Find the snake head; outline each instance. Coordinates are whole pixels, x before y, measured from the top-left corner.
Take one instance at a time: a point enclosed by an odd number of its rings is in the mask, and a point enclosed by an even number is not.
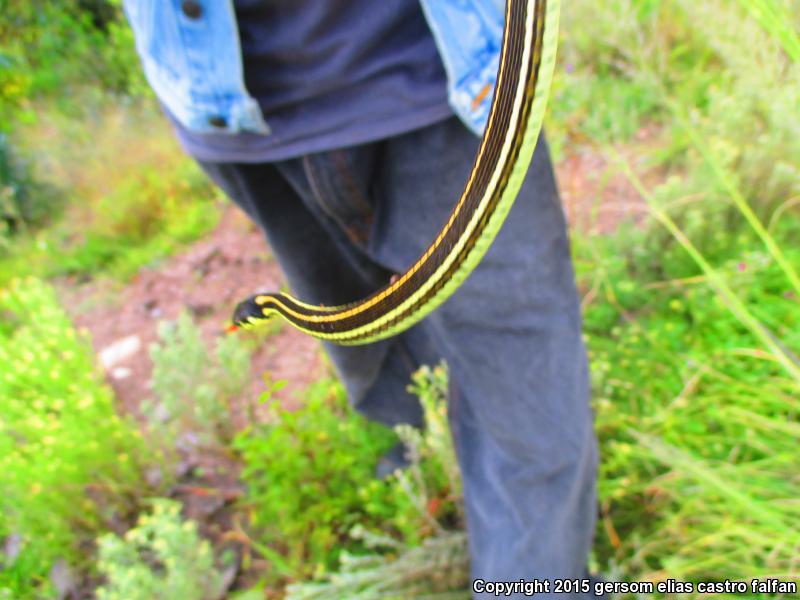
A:
[[[267,321],[273,317],[274,311],[263,307],[266,297],[263,295],[254,295],[236,305],[232,318],[232,323],[234,328],[251,329],[258,325]]]

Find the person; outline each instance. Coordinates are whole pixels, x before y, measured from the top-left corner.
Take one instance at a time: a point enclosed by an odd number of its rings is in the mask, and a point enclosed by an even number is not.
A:
[[[264,231],[295,295],[313,304],[338,305],[366,296],[411,265],[434,238],[460,194],[475,157],[490,105],[502,36],[503,14],[497,0],[328,0],[185,0],[178,2],[124,0],[147,77],[184,147],[206,172]],[[447,360],[450,376],[448,413],[462,475],[475,597],[488,596],[480,582],[584,578],[595,522],[597,453],[590,408],[587,364],[567,233],[546,141],[542,135],[519,197],[494,243],[476,270],[447,302],[419,324],[397,337],[359,348],[324,344],[356,410],[386,425],[424,425],[419,401],[406,390],[412,373],[421,365]],[[387,456],[381,466],[400,466],[401,456]]]

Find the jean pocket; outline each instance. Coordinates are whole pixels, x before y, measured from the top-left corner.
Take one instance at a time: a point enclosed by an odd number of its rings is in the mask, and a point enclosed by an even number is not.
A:
[[[303,158],[303,168],[316,202],[322,211],[337,224],[353,243],[363,247],[369,240],[373,218],[373,199],[370,194],[370,185],[374,163],[374,153],[372,145],[308,155]]]

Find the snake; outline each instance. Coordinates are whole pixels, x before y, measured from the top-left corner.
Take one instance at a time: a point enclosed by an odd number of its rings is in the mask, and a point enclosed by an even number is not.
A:
[[[506,0],[505,21],[494,94],[480,146],[463,191],[445,223],[429,247],[407,270],[367,297],[340,306],[324,306],[307,303],[283,292],[253,294],[235,307],[229,330],[249,329],[278,316],[297,329],[313,337],[342,345],[368,344],[397,335],[423,319],[452,295],[480,262],[498,233],[519,193],[540,134],[554,71],[558,38],[560,0]]]

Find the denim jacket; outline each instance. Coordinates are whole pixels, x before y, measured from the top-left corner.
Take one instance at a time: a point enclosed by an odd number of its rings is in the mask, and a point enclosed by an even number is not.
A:
[[[232,0],[124,0],[125,11],[132,28],[147,79],[161,102],[182,125],[197,133],[229,133],[250,132],[268,134],[270,130],[258,104],[245,88],[238,29]],[[419,0],[442,58],[448,80],[448,97],[453,110],[474,133],[481,133],[488,115],[498,65],[504,18],[501,0]]]

